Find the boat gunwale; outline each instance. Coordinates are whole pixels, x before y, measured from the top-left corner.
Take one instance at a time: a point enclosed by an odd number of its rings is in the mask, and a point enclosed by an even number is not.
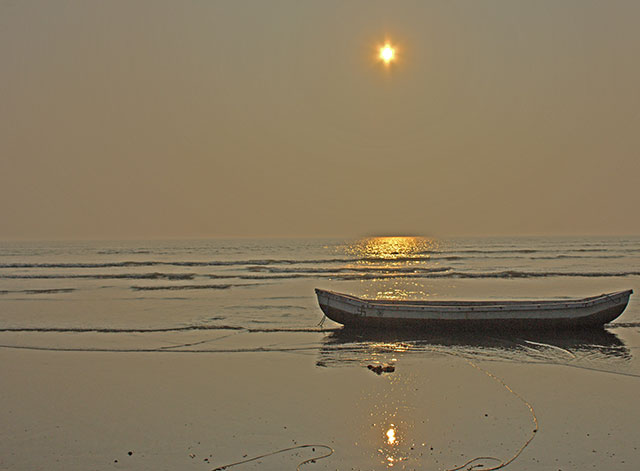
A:
[[[356,307],[363,306],[368,309],[382,309],[396,311],[408,310],[423,311],[435,309],[441,312],[446,311],[456,312],[461,311],[472,311],[476,312],[489,311],[500,311],[511,310],[515,311],[530,310],[542,311],[540,310],[577,309],[591,307],[608,302],[621,303],[633,293],[632,289],[597,295],[579,299],[555,300],[517,300],[509,301],[505,300],[489,301],[438,301],[390,300],[369,300],[346,294],[316,288],[316,294],[324,293],[329,296]]]

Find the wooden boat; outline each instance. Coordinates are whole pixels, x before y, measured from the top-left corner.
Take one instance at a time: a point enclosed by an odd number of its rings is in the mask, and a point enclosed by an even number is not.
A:
[[[458,301],[384,300],[379,299],[369,300],[326,290],[315,289],[320,307],[328,318],[346,326],[381,328],[411,328],[446,329],[451,328],[474,329],[542,329],[594,327],[602,326],[618,317],[624,310],[633,291],[628,290],[579,299],[563,300]]]

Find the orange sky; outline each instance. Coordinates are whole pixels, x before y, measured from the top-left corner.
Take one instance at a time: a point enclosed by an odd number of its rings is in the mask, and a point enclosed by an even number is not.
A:
[[[453,1],[425,2],[329,1],[255,1],[233,2],[139,2],[43,1],[0,2],[0,238],[110,238],[254,236],[351,236],[375,234],[481,235],[555,234],[640,234],[638,174],[640,151],[640,2],[615,1]],[[398,46],[398,61],[386,68],[374,59],[385,38]]]

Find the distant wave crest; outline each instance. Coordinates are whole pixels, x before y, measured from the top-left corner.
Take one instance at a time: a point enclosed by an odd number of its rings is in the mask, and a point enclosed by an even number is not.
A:
[[[0,278],[11,279],[144,279],[189,280],[193,279],[195,275],[192,273],[163,273],[156,272],[152,273],[116,273],[112,274],[108,273],[98,274],[60,273],[48,274],[35,273],[23,274],[0,274]]]
[[[131,289],[139,291],[147,291],[170,290],[209,290],[213,289],[222,290],[231,288],[233,286],[241,286],[243,285],[221,284],[210,284],[206,285],[172,285],[150,286],[131,286]]]
[[[483,258],[526,258],[534,259],[589,258],[622,258],[626,254],[640,252],[640,249],[634,248],[609,249],[603,248],[553,249],[499,248],[483,250],[479,249],[457,249],[449,251],[424,251],[409,255],[393,255],[389,257],[342,257],[307,259],[297,259],[277,258],[230,260],[190,261],[167,261],[157,260],[98,262],[73,262],[27,263],[20,262],[10,263],[0,263],[0,268],[62,268],[67,269],[122,268],[165,266],[186,267],[217,267],[250,266],[305,265],[320,265],[350,263],[394,263],[425,262],[441,260],[452,261],[474,258],[479,255]]]
[[[46,289],[34,289],[12,290],[0,290],[0,295],[13,294],[48,294],[69,293],[75,291],[75,288],[50,288]]]

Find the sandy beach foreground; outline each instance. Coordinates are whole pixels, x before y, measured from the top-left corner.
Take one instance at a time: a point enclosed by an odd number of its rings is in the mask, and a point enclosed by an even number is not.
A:
[[[433,348],[415,356],[402,351],[401,345],[379,345],[368,359],[342,353],[338,361],[321,347],[328,333],[301,333],[291,351],[262,351],[176,352],[57,351],[8,348],[0,349],[1,402],[0,415],[0,468],[15,470],[152,470],[206,470],[297,445],[325,445],[335,450],[332,456],[303,466],[316,470],[450,469],[478,456],[509,460],[539,427],[534,438],[508,469],[572,470],[595,469],[636,470],[640,463],[637,396],[640,380],[634,371],[609,372],[564,364],[500,361],[453,354]],[[322,448],[307,448],[275,455],[231,469],[294,470],[300,462],[326,453]],[[369,361],[394,362],[395,372],[377,376],[366,367]],[[22,333],[2,333],[2,344],[26,345]],[[268,346],[275,339],[267,334],[251,334],[250,343]],[[246,346],[250,341],[241,335],[220,340],[227,345]],[[499,463],[485,459],[485,468]]]

